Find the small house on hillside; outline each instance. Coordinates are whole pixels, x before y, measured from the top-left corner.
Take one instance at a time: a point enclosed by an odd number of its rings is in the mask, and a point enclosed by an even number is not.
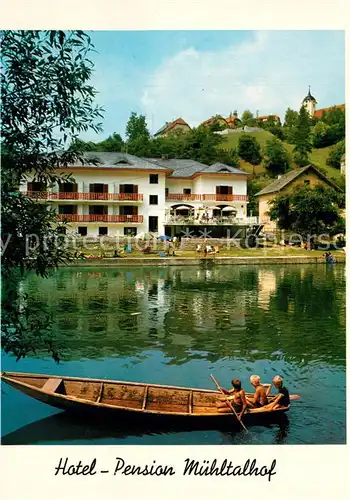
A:
[[[287,194],[294,190],[298,186],[307,185],[314,186],[317,184],[321,184],[329,186],[336,190],[340,191],[340,188],[330,180],[321,172],[311,164],[310,165],[300,168],[295,169],[278,178],[268,185],[255,195],[257,197],[259,205],[259,222],[264,225],[264,231],[276,231],[276,223],[270,219],[268,213],[270,209],[269,202],[281,195]]]
[[[201,123],[201,126],[205,127],[209,127],[216,123],[225,129],[229,129],[229,125],[226,119],[220,115],[216,115],[208,119]]]
[[[229,128],[234,129],[239,127],[242,125],[241,121],[238,117],[238,114],[236,110],[234,113],[230,113],[229,117],[227,118],[226,119],[227,125],[228,123]]]
[[[154,136],[155,137],[167,136],[170,133],[179,132],[187,132],[191,130],[191,127],[181,118],[177,118],[177,119],[169,123],[168,122],[155,133]]]
[[[281,124],[281,121],[279,116],[275,114],[271,114],[273,115],[267,115],[257,116],[256,119],[257,122],[264,122],[262,123],[270,122],[276,124]]]

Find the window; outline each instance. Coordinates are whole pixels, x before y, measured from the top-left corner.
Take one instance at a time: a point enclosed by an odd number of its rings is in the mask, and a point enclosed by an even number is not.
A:
[[[137,194],[138,192],[138,185],[126,184],[122,185],[119,185],[119,193],[124,194]]]
[[[71,215],[72,214],[77,214],[77,206],[75,205],[59,205],[58,208],[58,213],[61,214]]]
[[[158,195],[150,195],[149,198],[149,204],[152,205],[158,205]]]
[[[100,205],[90,205],[89,208],[89,215],[107,215],[108,213],[108,206]]]
[[[78,227],[78,234],[82,236],[87,236],[87,227]]]
[[[149,216],[149,232],[158,232],[158,217],[156,216]]]
[[[60,184],[59,185],[59,192],[62,193],[68,193],[77,192],[78,190],[78,184],[74,183],[62,183]]]
[[[108,193],[108,184],[104,184],[96,183],[95,184],[91,184],[89,185],[90,193]]]
[[[120,215],[124,215],[129,216],[138,215],[138,207],[136,206],[130,206],[126,205],[124,206],[120,206]]]
[[[310,180],[304,180],[304,184],[306,185],[310,185]]]
[[[99,227],[98,229],[99,233],[99,237],[100,236],[108,235],[108,227]]]
[[[216,186],[216,194],[227,195],[231,195],[232,193],[232,186]]]
[[[189,188],[184,188],[183,190],[183,194],[190,195],[191,193],[191,189]]]
[[[124,235],[127,236],[136,236],[137,232],[137,229],[133,227],[124,227]]]
[[[149,178],[150,182],[150,184],[158,184],[158,174],[150,174]]]
[[[27,191],[36,192],[46,192],[47,188],[45,184],[40,182],[30,182],[32,183],[27,183]]]
[[[168,197],[169,193],[169,188],[165,188],[165,197]]]

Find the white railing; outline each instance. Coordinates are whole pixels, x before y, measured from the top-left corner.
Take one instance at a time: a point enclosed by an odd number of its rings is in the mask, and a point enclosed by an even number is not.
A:
[[[166,216],[164,223],[166,225],[200,225],[204,226],[211,225],[254,225],[259,224],[258,217],[246,217],[242,218],[238,217],[217,217],[199,218],[188,216]]]

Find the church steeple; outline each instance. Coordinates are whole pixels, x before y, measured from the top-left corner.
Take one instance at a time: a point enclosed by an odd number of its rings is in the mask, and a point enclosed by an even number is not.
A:
[[[316,107],[317,102],[314,96],[312,96],[311,91],[310,84],[309,86],[309,90],[307,96],[303,99],[302,104],[307,110],[311,118],[314,115]]]

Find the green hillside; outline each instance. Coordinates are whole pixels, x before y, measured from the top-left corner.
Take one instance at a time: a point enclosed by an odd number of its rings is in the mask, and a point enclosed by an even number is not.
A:
[[[341,178],[340,170],[327,166],[326,162],[331,146],[318,149],[313,149],[310,157],[310,161],[315,167],[319,167],[325,171],[329,177],[339,181]],[[239,132],[233,133],[223,136],[226,139],[220,147],[226,150],[237,148],[239,139],[243,134],[245,132]],[[250,132],[249,135],[255,137],[263,150],[265,146],[266,141],[276,136],[267,131],[262,130],[260,131]],[[240,167],[244,170],[250,173],[254,173],[257,175],[265,174],[265,171],[263,163],[254,167],[253,165],[242,160],[240,162]],[[283,142],[284,146],[291,155],[293,150],[293,145]],[[293,164],[292,167],[294,168],[297,166]]]

